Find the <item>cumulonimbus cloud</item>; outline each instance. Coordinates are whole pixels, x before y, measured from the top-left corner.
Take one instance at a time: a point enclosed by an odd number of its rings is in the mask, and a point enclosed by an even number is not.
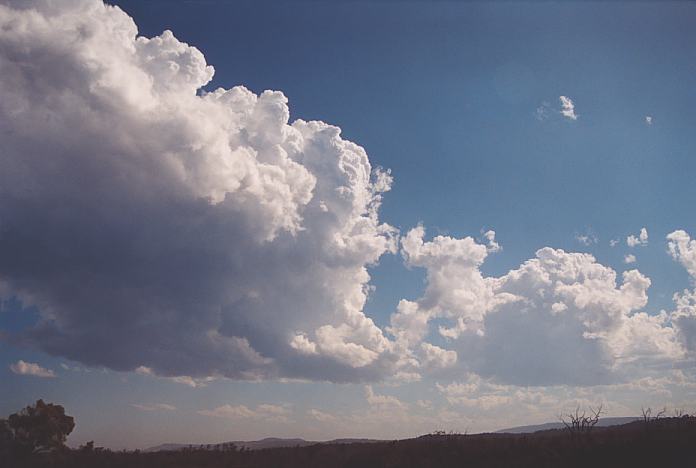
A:
[[[197,387],[217,376],[239,379],[294,378],[336,381],[417,380],[424,374],[478,375],[525,385],[610,382],[631,366],[649,361],[656,365],[681,359],[692,349],[693,302],[689,292],[676,296],[678,307],[674,314],[644,314],[650,280],[636,270],[626,271],[618,282],[616,273],[589,255],[543,247],[533,258],[500,277],[485,277],[479,269],[488,255],[502,250],[492,230],[483,234],[485,242],[440,236],[426,242],[424,228],[415,228],[399,241],[398,232],[379,218],[380,197],[391,187],[390,172],[373,168],[363,148],[342,138],[338,128],[318,121],[289,120],[288,99],[279,91],[266,91],[258,95],[243,87],[203,91],[215,72],[201,52],[166,31],[155,38],[139,37],[133,20],[121,10],[97,0],[31,1],[0,4],[0,291],[37,307],[42,318],[18,339],[41,350],[86,364],[167,377]],[[371,286],[367,268],[400,246],[407,265],[426,269],[428,284],[423,298],[401,301],[384,331],[362,312]],[[671,253],[691,271],[692,243],[681,230],[670,238]],[[249,408],[228,406],[209,411],[230,416],[248,414]],[[568,98],[565,117],[576,118]],[[272,407],[259,407],[254,412],[273,413]]]
[[[395,247],[395,230],[378,219],[381,193],[390,189],[390,173],[372,168],[363,148],[341,138],[339,128],[317,121],[289,121],[287,98],[280,92],[267,91],[257,95],[243,87],[202,92],[214,73],[199,50],[180,41],[169,30],[154,38],[139,37],[133,20],[118,8],[93,0],[50,1],[38,0],[0,5],[0,135],[0,279],[6,291],[41,309],[41,321],[22,338],[49,353],[122,371],[143,367],[165,376],[259,378],[280,376],[337,380],[371,379],[384,374],[394,360],[383,332],[362,311],[368,292],[368,266]]]

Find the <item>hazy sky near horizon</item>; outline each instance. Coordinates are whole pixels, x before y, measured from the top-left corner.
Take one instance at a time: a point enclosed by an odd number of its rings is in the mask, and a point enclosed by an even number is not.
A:
[[[40,398],[62,404],[78,423],[70,442],[133,448],[168,442],[206,443],[267,437],[408,437],[440,429],[472,432],[553,420],[564,410],[603,403],[610,416],[636,415],[643,406],[696,409],[696,131],[696,5],[686,2],[590,2],[198,1],[0,0],[0,415],[4,416]]]

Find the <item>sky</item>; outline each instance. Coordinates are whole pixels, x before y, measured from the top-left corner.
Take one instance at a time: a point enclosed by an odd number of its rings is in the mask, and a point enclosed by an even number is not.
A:
[[[89,440],[111,448],[142,448],[166,442],[205,443],[284,436],[320,440],[343,437],[403,438],[439,430],[476,432],[556,420],[563,411],[603,404],[608,416],[638,415],[645,406],[696,411],[696,133],[696,50],[696,5],[686,2],[579,2],[223,1],[1,0],[0,15],[0,415],[5,416],[40,398],[63,405],[78,423],[68,442],[76,446]]]

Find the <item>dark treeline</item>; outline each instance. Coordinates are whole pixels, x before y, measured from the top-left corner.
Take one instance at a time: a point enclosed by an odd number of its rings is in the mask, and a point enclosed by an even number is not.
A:
[[[380,467],[554,467],[679,467],[696,466],[696,417],[685,415],[678,417],[647,418],[626,425],[580,431],[563,429],[538,432],[533,434],[490,434],[464,435],[439,433],[406,440],[355,444],[319,444],[303,447],[256,450],[239,450],[229,443],[218,450],[192,449],[165,452],[113,451],[97,448],[91,443],[76,449],[70,449],[57,442],[64,434],[42,439],[48,446],[30,448],[25,439],[22,443],[8,441],[16,432],[16,428],[5,431],[0,454],[0,468],[31,468],[36,467],[69,468],[93,467],[97,468],[196,468],[275,467],[301,468]],[[59,431],[71,429],[70,422],[60,418],[60,412],[54,409],[52,415],[65,423],[51,426]]]

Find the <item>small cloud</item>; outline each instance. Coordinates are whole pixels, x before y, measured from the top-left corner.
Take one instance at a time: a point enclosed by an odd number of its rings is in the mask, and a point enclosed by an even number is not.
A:
[[[14,373],[20,375],[28,375],[37,377],[48,378],[55,378],[56,376],[53,370],[47,369],[40,366],[39,364],[27,362],[20,360],[15,363],[10,365],[10,370]]]
[[[417,406],[423,409],[432,409],[433,407],[432,401],[428,400],[417,400],[416,403]]]
[[[652,125],[653,121],[653,117],[651,116],[645,116],[645,122],[648,126]]]
[[[195,379],[189,376],[185,376],[167,377],[163,377],[171,381],[189,386],[195,388],[205,387],[207,384],[216,379],[213,377],[208,377],[201,379]],[[151,368],[144,366],[140,366],[135,369],[135,373],[140,375],[151,376],[156,376],[156,375]]]
[[[288,422],[288,416],[291,412],[289,408],[283,405],[263,404],[258,405],[254,410],[244,405],[238,405],[234,406],[227,404],[209,410],[201,410],[196,413],[206,416],[229,419],[248,419],[284,422]]]
[[[642,227],[638,236],[630,235],[627,237],[626,242],[629,247],[644,246],[648,245],[648,235],[647,231],[645,227]]]
[[[598,239],[593,233],[589,232],[585,234],[576,234],[575,236],[575,240],[581,244],[587,246],[593,245],[598,243]]]
[[[502,250],[502,248],[499,244],[495,239],[496,234],[494,230],[489,230],[482,234],[486,240],[487,246],[487,250],[492,253],[498,252]]]
[[[560,112],[563,116],[572,120],[577,120],[578,116],[575,112],[575,107],[574,103],[571,98],[564,96],[560,96],[559,98],[562,107]]]
[[[131,404],[131,406],[142,411],[146,411],[148,412],[161,410],[166,411],[173,411],[177,408],[169,404],[161,403],[157,403],[152,405],[138,404]]]
[[[545,101],[536,109],[535,114],[536,119],[540,121],[543,121],[548,119],[550,115],[550,104]]]
[[[63,362],[64,363],[60,363],[60,367],[65,370],[75,372],[83,372],[88,373],[92,371],[90,369],[78,366],[71,366]]]
[[[328,413],[315,409],[311,409],[307,411],[308,417],[317,421],[322,422],[332,422],[336,420],[336,417]]]
[[[375,394],[371,385],[366,385],[365,390],[366,400],[370,406],[379,408],[384,409],[405,409],[406,405],[394,396],[384,395]]]
[[[612,247],[612,248],[619,244],[620,242],[619,238],[614,238],[616,239],[611,239],[609,243],[610,247]]]
[[[624,257],[624,263],[627,264],[632,264],[636,262],[636,258],[635,255],[631,254],[629,254]]]

